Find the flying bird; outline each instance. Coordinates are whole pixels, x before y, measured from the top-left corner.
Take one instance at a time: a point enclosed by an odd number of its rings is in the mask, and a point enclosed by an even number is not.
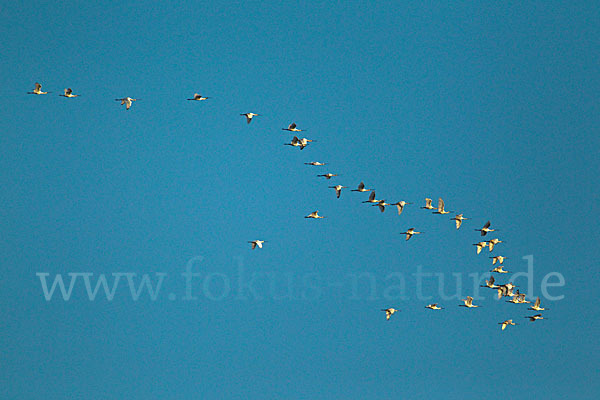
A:
[[[321,174],[316,176],[319,177],[324,177],[328,180],[332,178],[332,177],[339,176],[338,174],[326,173],[328,174]]]
[[[483,248],[487,246],[487,242],[483,241],[481,242],[479,242],[472,245],[477,246],[477,254],[481,254],[480,253],[482,249]]]
[[[509,273],[510,271],[505,270],[504,271],[503,266],[500,266],[496,267],[492,270],[489,272],[502,273]]]
[[[446,211],[445,209],[445,205],[443,199],[440,197],[438,200],[438,206],[437,211],[434,211],[433,214],[440,214],[442,215],[447,214],[448,214],[452,211]]]
[[[405,232],[401,232],[401,234],[405,234],[406,236],[406,241],[408,241],[413,235],[417,234],[421,234],[423,232],[418,232],[413,229],[415,228],[410,228]]]
[[[389,320],[390,318],[394,313],[400,311],[398,310],[393,308],[389,308],[387,309],[383,309],[380,311],[385,311],[386,313],[386,320]]]
[[[389,205],[394,205],[396,206],[398,211],[398,215],[402,215],[401,214],[405,205],[411,204],[413,203],[402,201],[398,201],[400,202],[393,203]]]
[[[341,192],[343,188],[347,188],[346,186],[338,185],[334,186],[329,186],[329,188],[334,188],[336,192],[337,198],[340,198]]]
[[[201,95],[202,94],[195,93],[193,97],[194,98],[189,98],[186,100],[197,101],[203,101],[209,99],[210,99],[210,97],[206,97]],[[241,114],[244,115],[246,114]]]
[[[363,192],[368,192],[372,190],[373,189],[366,189],[364,184],[365,183],[361,181],[359,184],[357,189],[353,189],[350,191]]]
[[[63,94],[58,95],[62,97],[71,98],[78,97],[80,95],[73,94],[71,88],[65,88],[64,90],[64,94]]]
[[[499,323],[498,324],[502,325],[501,329],[504,330],[509,325],[518,325],[515,323],[513,323],[512,319],[510,319]]]
[[[133,102],[138,100],[140,99],[136,99],[129,97],[123,97],[125,98],[115,99],[115,101],[120,101],[121,103],[121,105],[126,105],[126,110],[129,110]]]
[[[41,84],[36,82],[35,85],[35,87],[32,92],[28,92],[26,93],[30,94],[42,95],[47,94],[52,92],[44,92],[41,90],[42,86]]]
[[[458,230],[461,226],[463,221],[469,219],[464,217],[463,218],[463,214],[458,214],[453,218],[450,219],[453,220],[454,220],[456,224],[456,229]]]
[[[527,309],[538,311],[550,310],[545,308],[540,307],[541,302],[540,297],[537,297],[535,303],[534,301],[534,305]]]
[[[439,310],[444,308],[437,305],[439,304],[435,303],[434,304],[430,304],[424,307],[426,308],[434,310]]]
[[[298,129],[296,124],[295,123],[291,123],[287,128],[282,128],[282,130],[294,132],[299,132],[303,131],[302,129]]]
[[[388,206],[392,204],[390,204],[385,202],[385,200],[381,200],[376,204],[371,205],[374,206],[378,206],[381,212],[383,213],[385,210],[385,206]]]
[[[473,303],[473,299],[471,296],[467,296],[467,298],[462,300],[464,303],[464,305],[460,305],[458,306],[470,308],[476,308],[481,306],[471,304]]]
[[[549,319],[543,317],[542,314],[537,314],[533,316],[527,316],[524,318],[530,318],[528,319],[532,322],[534,322],[539,319]]]
[[[420,207],[421,209],[425,209],[432,210],[436,208],[434,207],[433,207],[431,203],[432,203],[432,199],[428,198],[425,198],[425,203],[426,203],[424,207]]]
[[[322,166],[326,165],[326,163],[322,163],[317,161],[312,161],[314,162],[304,163],[305,165],[318,166]]]
[[[241,116],[245,116],[247,121],[247,124],[250,124],[252,120],[255,116],[259,116],[260,115],[255,113],[249,112],[251,113],[240,114]]]
[[[308,215],[303,218],[314,218],[312,219],[326,218],[323,216],[319,216],[318,214],[318,210],[316,211],[314,211]]]
[[[266,241],[262,240],[253,240],[255,241],[250,241],[247,243],[251,243],[252,250],[254,250],[257,246],[262,249],[263,245]]]
[[[491,222],[489,221],[487,221],[487,222],[483,227],[482,229],[475,229],[475,231],[479,231],[481,234],[481,236],[485,236],[485,235],[490,232],[497,231],[494,229],[490,229]]]
[[[495,245],[496,245],[503,242],[502,241],[496,238],[497,239],[491,239],[488,243],[489,250],[490,252],[493,251]]]
[[[495,265],[497,261],[499,264],[503,264],[504,260],[508,258],[509,257],[499,256],[496,256],[492,257],[488,257],[492,259],[492,264]]]
[[[300,147],[301,149],[301,151],[304,147],[300,142],[297,136],[294,136],[290,143],[284,143],[284,145],[287,145],[295,147]]]
[[[366,201],[361,202],[363,203],[378,203],[381,201],[376,199],[375,198],[375,191],[372,191],[369,196],[369,199]]]
[[[498,286],[494,284],[495,280],[494,275],[490,276],[490,279],[485,281],[487,283],[484,285],[480,285],[480,287],[485,287],[493,289],[498,288]]]

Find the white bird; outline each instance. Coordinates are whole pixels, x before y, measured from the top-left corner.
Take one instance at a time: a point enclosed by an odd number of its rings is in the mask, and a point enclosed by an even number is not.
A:
[[[499,285],[497,288],[498,300],[502,297],[512,297],[516,295],[512,293],[515,287],[516,286],[511,283],[507,283],[509,284]]]
[[[500,266],[496,267],[492,270],[489,272],[502,273],[509,273],[510,271],[505,270],[504,271],[503,266]]]
[[[425,201],[426,203],[424,207],[419,207],[422,209],[427,209],[432,210],[436,208],[434,207],[433,207],[431,203],[432,203],[432,199],[428,198],[425,198]]]
[[[473,299],[471,296],[467,296],[467,298],[462,300],[464,303],[464,305],[460,305],[458,306],[470,308],[476,308],[481,306],[471,304],[473,303]]]
[[[480,287],[485,287],[493,289],[498,288],[498,286],[494,284],[495,280],[494,275],[490,276],[490,279],[485,281],[487,283],[484,285],[480,285]]]
[[[492,259],[492,264],[495,265],[497,261],[499,264],[503,264],[504,260],[508,258],[509,257],[499,256],[496,256],[492,257],[488,257]]]
[[[266,243],[266,241],[262,240],[253,240],[255,241],[250,241],[247,243],[251,243],[252,250],[254,250],[257,246],[262,249],[263,245],[263,243]]]
[[[463,221],[468,219],[470,218],[467,218],[463,217],[463,214],[458,214],[453,218],[450,219],[453,220],[454,220],[456,224],[456,229],[459,229],[461,226]]]
[[[480,253],[482,249],[483,248],[487,246],[487,242],[483,241],[472,245],[477,246],[477,254],[481,254]]]
[[[438,200],[438,206],[437,211],[432,212],[435,214],[440,214],[442,215],[451,213],[451,211],[446,211],[445,209],[445,205],[443,199],[440,197]]]
[[[430,304],[424,307],[426,308],[434,310],[439,310],[444,308],[442,307],[440,307],[436,304],[438,303],[433,303],[435,304]]]
[[[528,319],[532,322],[534,322],[539,319],[549,319],[543,317],[542,314],[537,314],[533,316],[527,316],[524,318],[530,318]]]
[[[346,186],[338,185],[334,186],[329,186],[329,188],[334,188],[336,192],[337,198],[340,198],[341,192],[343,188],[347,188]]]
[[[28,92],[26,93],[30,94],[42,95],[47,94],[52,92],[44,92],[41,90],[42,86],[41,84],[36,82],[35,85],[35,87],[32,92]]]
[[[304,147],[300,142],[297,136],[294,136],[290,143],[286,143],[283,145],[287,145],[295,147],[301,147],[301,151]]]
[[[485,235],[490,232],[497,231],[494,229],[490,229],[491,222],[489,221],[487,221],[487,222],[483,227],[482,229],[475,229],[475,231],[480,231],[481,235],[481,236],[485,236]]]
[[[369,196],[369,199],[366,201],[361,202],[363,203],[378,203],[381,201],[376,199],[375,198],[375,191],[372,191]]]
[[[299,132],[303,131],[302,129],[298,129],[296,124],[295,123],[291,123],[287,128],[282,128],[282,130],[294,132]]]
[[[321,174],[316,176],[319,177],[324,177],[328,180],[332,178],[332,177],[339,176],[338,174],[326,173],[328,174]]]
[[[405,205],[411,204],[413,203],[402,201],[398,201],[400,202],[393,203],[389,205],[394,205],[396,206],[398,211],[398,215],[402,215],[401,214]]]
[[[249,112],[251,113],[240,114],[241,116],[245,116],[247,120],[247,124],[250,124],[253,118],[253,117],[258,116],[260,115],[255,113]]]
[[[505,321],[504,321],[498,324],[502,325],[501,329],[504,330],[509,325],[519,325],[515,323],[513,323],[512,319],[510,319]]]
[[[385,311],[386,313],[386,320],[389,320],[390,318],[394,313],[399,311],[399,310],[392,308],[386,308],[388,309],[383,309],[380,311]]]
[[[541,302],[540,297],[537,297],[535,302],[533,306],[527,309],[538,311],[543,311],[548,309],[540,307]]]
[[[496,245],[503,242],[502,241],[496,238],[495,239],[491,239],[488,243],[489,250],[490,252],[493,251],[495,245]]]
[[[298,140],[301,145],[301,149],[302,149],[307,146],[308,146],[308,144],[312,142],[316,142],[315,140],[304,138]]]
[[[304,163],[305,165],[318,166],[322,166],[326,165],[326,163],[322,163],[317,161],[312,161],[314,162]]]
[[[65,88],[64,90],[64,94],[63,94],[58,95],[62,97],[71,98],[78,97],[79,95],[72,94],[72,89],[70,88]]]
[[[372,190],[373,189],[369,189],[365,188],[364,182],[361,181],[359,184],[357,189],[353,189],[350,191],[364,192],[368,192]]]
[[[120,101],[121,103],[121,105],[126,105],[126,110],[129,110],[133,102],[138,100],[140,99],[136,99],[129,97],[124,97],[126,98],[115,99],[115,101]]]
[[[207,97],[200,95],[202,94],[195,93],[193,97],[194,98],[189,98],[186,100],[197,101],[203,101],[208,99],[211,97]]]
[[[401,232],[401,234],[405,234],[406,236],[406,241],[408,241],[413,235],[417,234],[421,234],[423,232],[418,232],[413,229],[415,228],[410,228],[405,232]]]
[[[381,200],[376,204],[371,205],[374,206],[378,206],[381,212],[383,213],[385,210],[385,206],[388,206],[392,204],[390,204],[385,202],[385,200]]]
[[[316,211],[314,211],[308,215],[303,218],[315,218],[313,219],[326,218],[323,216],[319,216],[318,214],[318,210]]]

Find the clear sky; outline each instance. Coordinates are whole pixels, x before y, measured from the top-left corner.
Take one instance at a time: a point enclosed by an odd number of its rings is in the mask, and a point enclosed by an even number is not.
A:
[[[600,11],[597,2],[411,2],[201,2],[5,2],[0,8],[2,47],[0,86],[0,269],[0,381],[5,399],[218,399],[222,398],[303,399],[479,398],[508,390],[513,396],[554,399],[600,399],[598,308],[584,309],[584,302],[597,302],[599,190],[599,65]],[[563,300],[543,299],[548,320],[529,323],[525,305],[506,304],[481,288],[478,309],[459,308],[460,298],[475,292],[469,274],[491,270],[490,254],[509,256],[504,267],[512,272],[528,271],[525,256],[534,255],[532,292],[523,278],[513,279],[533,298],[541,295],[545,275],[560,272],[565,284],[547,291]],[[124,273],[111,302],[101,293],[90,302],[81,275],[76,278],[71,298],[45,300],[39,273],[46,273],[49,286],[57,274],[91,273],[92,287],[100,274]],[[368,195],[344,190],[339,200],[328,186],[340,184],[354,188],[361,181],[389,202],[412,201],[401,216],[361,203]],[[439,198],[469,218],[458,232],[449,218],[418,209],[426,197]],[[154,282],[166,274],[155,301],[144,291],[135,302],[126,284],[148,273]],[[504,240],[493,252],[474,253],[480,227],[489,219],[499,231],[489,235]],[[282,145],[294,136],[280,129],[293,122],[308,130],[302,135],[316,141],[303,150]],[[188,261],[199,276],[191,280],[193,300],[187,300],[184,273]],[[128,112],[113,99],[125,96],[140,98]],[[27,95],[37,81],[53,93],[43,96]],[[406,242],[400,232],[412,227],[425,232]],[[387,322],[380,310],[388,306],[401,309]],[[497,323],[510,317],[520,324],[501,331]],[[57,96],[66,86],[82,96],[72,99]],[[263,249],[251,251],[248,240],[267,239]],[[203,102],[185,101],[196,92],[213,98]],[[239,113],[261,113],[249,126]],[[315,209],[328,218],[316,220],[302,218]],[[420,270],[445,280],[428,277],[419,283],[414,273]],[[423,306],[437,301],[447,309],[432,312]],[[329,181],[315,176],[326,171],[341,175]],[[329,163],[324,168],[303,165],[311,160]],[[404,291],[391,289],[404,277]]]

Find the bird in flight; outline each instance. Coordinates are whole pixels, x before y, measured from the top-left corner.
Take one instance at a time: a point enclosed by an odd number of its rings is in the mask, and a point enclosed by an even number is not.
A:
[[[124,97],[126,98],[115,99],[115,101],[120,101],[121,103],[121,105],[126,105],[126,110],[129,110],[133,102],[138,100],[140,99],[136,99],[129,97]]]
[[[250,124],[255,116],[259,116],[259,114],[253,113],[249,112],[251,113],[240,114],[241,116],[245,116],[247,121],[247,124]]]
[[[497,261],[499,264],[503,264],[504,260],[508,258],[509,257],[499,256],[493,256],[495,257],[490,257],[492,260],[492,264],[495,265]]]
[[[202,94],[195,93],[193,97],[194,98],[189,98],[186,100],[195,101],[203,101],[209,99],[210,99],[210,97],[206,97],[201,95]],[[246,115],[244,114],[243,114],[241,115]]]
[[[467,296],[467,298],[462,300],[464,303],[464,305],[460,305],[458,306],[470,308],[476,308],[481,306],[471,304],[473,303],[473,299],[471,296]]]
[[[392,204],[390,204],[385,202],[385,200],[381,200],[376,204],[371,205],[374,206],[378,206],[381,212],[383,213],[385,210],[385,206],[388,206]]]
[[[413,229],[415,228],[410,228],[405,232],[401,232],[401,234],[405,234],[406,235],[406,239],[404,240],[408,241],[413,235],[417,234],[421,234],[423,232],[418,232]]]
[[[500,266],[496,267],[492,270],[489,272],[502,273],[509,273],[510,271],[505,270],[504,271],[503,266]]]
[[[537,314],[533,316],[527,316],[524,318],[530,318],[528,319],[532,322],[534,322],[539,319],[549,319],[543,317],[542,314]]]
[[[262,244],[267,242],[263,240],[256,240],[252,241],[248,241],[248,243],[251,243],[251,247],[253,251],[257,246],[258,246],[261,250],[263,246],[264,245]]]
[[[540,297],[537,297],[535,303],[534,301],[534,305],[527,309],[538,311],[550,310],[545,308],[540,307],[541,302]]]
[[[295,147],[300,147],[302,151],[304,147],[300,142],[297,136],[294,136],[290,143],[284,143],[284,145],[287,145]]]
[[[509,325],[518,325],[515,323],[513,323],[512,319],[510,319],[499,323],[498,324],[502,325],[501,329],[504,330]]]
[[[438,206],[437,211],[432,212],[435,214],[440,214],[442,215],[451,213],[451,211],[446,211],[443,199],[440,197],[438,200]]]
[[[314,162],[304,163],[305,165],[318,166],[322,166],[326,165],[326,163],[322,163],[317,161],[312,161]]]
[[[484,225],[482,229],[475,229],[475,231],[480,231],[481,235],[481,236],[485,236],[485,235],[490,232],[497,231],[494,229],[490,229],[491,222],[489,221],[487,221],[485,225]]]
[[[493,251],[495,245],[496,245],[503,242],[502,241],[496,238],[495,239],[491,239],[488,243],[489,250],[490,252]]]
[[[432,206],[432,199],[428,198],[425,198],[425,203],[426,203],[424,207],[420,207],[421,209],[425,209],[432,210],[436,208]]]
[[[444,308],[437,305],[439,304],[435,303],[434,304],[430,304],[424,307],[426,308],[434,310],[439,310]]]
[[[32,92],[28,92],[26,93],[30,94],[42,95],[47,94],[52,92],[44,92],[41,90],[42,86],[41,84],[36,82],[35,85],[35,87]]]
[[[457,230],[461,227],[463,220],[467,220],[468,218],[463,217],[463,214],[458,214],[453,218],[450,219],[453,220],[456,222],[456,228]]]
[[[490,279],[485,281],[487,283],[484,285],[480,285],[480,287],[485,287],[493,289],[498,288],[498,286],[494,284],[495,280],[494,275],[490,276]]]
[[[325,218],[324,216],[319,216],[318,214],[318,210],[316,211],[314,211],[308,215],[303,218],[310,218],[314,219]]]
[[[328,174],[321,174],[316,176],[319,177],[324,177],[328,180],[332,178],[332,177],[339,176],[338,174],[326,173]]]
[[[386,308],[388,309],[383,309],[380,311],[385,311],[386,313],[386,320],[389,320],[390,318],[394,313],[399,311],[399,310],[392,308]]]
[[[298,129],[296,124],[295,123],[291,123],[287,128],[282,128],[282,130],[293,132],[299,132],[303,131],[302,129]]]
[[[481,254],[480,253],[482,249],[483,248],[487,246],[487,242],[486,241],[482,241],[472,245],[477,246],[477,254]]]
[[[405,205],[411,204],[413,203],[402,201],[398,201],[400,202],[393,203],[389,205],[394,205],[396,206],[398,211],[398,215],[402,215],[401,214]]]
[[[364,182],[361,181],[359,184],[357,189],[353,189],[350,191],[363,192],[368,192],[372,190],[373,189],[369,189],[365,188]]]
[[[71,88],[65,88],[64,90],[64,94],[63,94],[58,95],[62,97],[71,98],[78,97],[80,95],[73,94]]]
[[[376,199],[375,198],[375,191],[372,191],[369,196],[369,199],[365,201],[361,202],[364,203],[378,203],[381,201]]]
[[[334,188],[336,192],[337,198],[340,198],[341,192],[343,188],[347,188],[346,186],[338,185],[334,186],[329,186],[329,188]]]

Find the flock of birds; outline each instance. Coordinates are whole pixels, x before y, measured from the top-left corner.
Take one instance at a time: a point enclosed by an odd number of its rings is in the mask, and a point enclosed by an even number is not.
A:
[[[520,293],[518,289],[514,291],[518,287],[511,282],[503,284],[497,284],[492,274],[482,287],[496,290],[498,299],[505,297],[511,298],[506,301],[515,304],[531,304],[526,298],[526,293]],[[378,207],[380,211],[384,212],[387,206],[396,206],[398,215],[401,215],[405,207],[414,203],[403,201],[388,204],[385,199],[377,199],[374,189],[365,188],[365,183],[361,181],[353,192],[370,192],[368,199],[362,202]],[[420,209],[431,210],[433,214],[444,215],[454,213],[445,209],[445,204],[442,198],[439,198],[437,207],[432,206],[432,198],[425,198],[425,205]],[[473,243],[476,248],[476,253],[480,254],[483,249],[488,248],[491,253],[497,245],[503,242],[499,238]],[[494,268],[489,272],[501,274],[510,272],[503,269],[503,263],[508,257],[499,255],[490,257]],[[315,140],[294,136],[290,143],[283,143],[288,146],[298,147],[302,150]],[[487,221],[481,229],[475,229],[483,237],[492,232],[498,232],[498,229],[490,228],[491,222]],[[115,100],[129,110],[134,102],[138,100],[127,96]],[[463,221],[468,220],[463,214],[457,214],[449,220],[455,221],[456,230],[461,228]],[[477,308],[482,306],[473,304],[473,297],[467,296],[459,306],[467,308]],[[406,236],[406,242],[416,235],[424,234],[412,227],[401,233]],[[527,309],[539,312],[549,310],[541,306],[541,301],[538,296],[534,304]],[[41,83],[35,83],[35,89],[27,94],[45,95],[53,92],[43,92]],[[253,250],[257,248],[262,249],[266,240],[253,240],[248,242]],[[335,190],[338,200],[343,190],[349,187],[338,184],[328,187]],[[240,115],[245,117],[248,125],[260,114],[249,112]],[[385,312],[388,321],[399,309],[390,307],[380,310]],[[72,88],[65,88],[62,97],[71,98],[79,97],[79,94],[73,94]],[[282,128],[282,130],[295,133],[304,131],[292,123],[286,128]],[[309,219],[321,219],[326,217],[318,214],[318,209],[303,217]],[[193,97],[186,100],[195,101],[204,101],[211,98],[195,93]],[[534,315],[524,317],[533,322],[546,318],[539,313]],[[503,331],[508,325],[518,325],[509,319],[498,323]],[[318,174],[317,176],[329,180],[340,175],[332,173]],[[425,308],[432,310],[444,310],[438,303],[425,305]],[[311,166],[324,166],[328,164],[318,161],[304,163]]]

